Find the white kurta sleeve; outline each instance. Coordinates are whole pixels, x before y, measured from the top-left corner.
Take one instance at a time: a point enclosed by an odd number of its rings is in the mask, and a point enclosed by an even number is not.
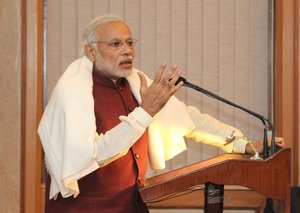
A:
[[[194,129],[187,134],[185,136],[193,141],[212,145],[218,147],[224,151],[229,153],[233,152],[238,153],[245,153],[245,150],[247,142],[243,140],[237,140],[225,146],[224,145],[226,142],[226,137],[235,131],[235,135],[242,136],[242,132],[238,129],[232,126],[223,123],[209,115],[201,113],[196,107],[191,106],[187,106],[187,111],[188,109],[189,114],[195,125],[195,129]]]
[[[140,138],[152,121],[153,119],[143,108],[138,107],[127,116],[120,116],[121,122],[116,126],[110,130],[103,134],[101,134],[97,140],[97,157],[99,166],[103,166],[125,155],[128,151],[131,146]]]

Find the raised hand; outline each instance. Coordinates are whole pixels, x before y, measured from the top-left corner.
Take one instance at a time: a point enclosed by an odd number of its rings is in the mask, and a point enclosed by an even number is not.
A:
[[[142,100],[141,107],[146,111],[152,116],[153,116],[165,105],[172,95],[173,95],[180,89],[184,82],[181,82],[176,85],[175,84],[178,79],[182,73],[182,71],[176,71],[178,65],[173,65],[165,75],[163,75],[165,71],[166,65],[164,62],[159,68],[156,74],[152,83],[148,88],[147,83],[145,76],[141,73],[138,73],[140,77],[141,83],[140,92]]]

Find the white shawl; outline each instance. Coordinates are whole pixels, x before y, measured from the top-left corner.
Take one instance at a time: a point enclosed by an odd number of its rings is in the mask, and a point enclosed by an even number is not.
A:
[[[99,168],[96,157],[97,153],[97,148],[96,143],[99,136],[96,131],[96,127],[94,111],[94,102],[92,93],[93,83],[92,74],[93,64],[85,55],[70,64],[59,80],[53,91],[52,95],[42,117],[38,130],[44,151],[47,166],[51,179],[50,198],[56,197],[59,192],[65,197],[73,196],[76,197],[79,193],[79,189],[77,180],[94,171]],[[182,103],[174,97],[172,97],[162,110],[155,115],[153,121],[148,128],[149,134],[149,158],[150,164],[153,169],[163,169],[165,166],[165,162],[186,149],[185,141],[182,137],[193,129],[194,125],[186,109]],[[139,92],[140,86],[140,80],[137,74],[138,70],[134,69],[132,73],[127,79],[130,85],[132,92],[139,103],[141,103],[141,97]],[[148,85],[152,82],[148,78]]]

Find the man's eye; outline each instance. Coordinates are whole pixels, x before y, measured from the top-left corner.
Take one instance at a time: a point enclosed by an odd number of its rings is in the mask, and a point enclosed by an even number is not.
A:
[[[129,40],[125,42],[128,44],[126,45],[130,46],[134,46],[134,41],[133,40]]]
[[[121,43],[120,41],[117,41],[109,43],[110,46],[115,47],[119,47]]]

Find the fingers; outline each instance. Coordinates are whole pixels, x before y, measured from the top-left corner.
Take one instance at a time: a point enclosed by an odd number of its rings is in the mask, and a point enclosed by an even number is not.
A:
[[[166,63],[163,63],[159,68],[156,73],[153,82],[147,88],[147,84],[145,76],[141,73],[139,73],[140,78],[141,82],[140,92],[142,101],[140,106],[152,116],[156,114],[168,101],[171,97],[173,95],[178,91],[183,84],[183,82],[179,83],[175,85],[176,82],[182,73],[182,71],[176,71],[178,66],[174,65],[165,73]]]
[[[165,69],[167,65],[166,63],[163,63],[159,68],[157,71],[153,82],[157,83],[155,84],[162,83],[167,86],[171,89],[174,85],[176,86],[174,89],[180,88],[182,85],[183,84],[175,85],[175,84],[177,80],[178,80],[182,73],[182,71],[180,70],[176,72],[178,65],[176,64],[172,65],[172,66],[164,76],[163,75],[165,71]]]
[[[275,142],[281,143],[285,141],[284,140],[282,137],[275,137]]]
[[[282,137],[277,137],[273,138],[275,139],[275,144],[280,147],[284,147],[285,145],[284,138]],[[271,146],[271,142],[272,138],[270,137],[268,137],[268,145]]]
[[[177,63],[176,65],[175,63],[169,70],[164,78],[164,80],[167,84],[168,83],[172,82],[172,79],[171,81],[169,80],[174,78],[173,76],[175,72],[178,67]],[[178,78],[177,78],[173,84],[174,85],[175,83]],[[177,73],[178,75],[178,72]]]
[[[176,85],[177,80],[178,80],[182,73],[182,72],[180,69],[173,77],[169,79],[169,83],[172,85],[174,85],[174,89],[176,90],[182,86],[183,84],[183,82],[181,81]]]
[[[275,137],[275,141],[276,145],[281,146],[279,147],[284,147],[285,145],[284,138],[282,137]]]
[[[163,63],[159,68],[156,73],[154,78],[154,82],[158,82],[156,83],[160,82],[164,71],[167,65],[166,63]]]
[[[146,78],[143,73],[139,72],[137,74],[139,75],[141,83],[141,89],[147,88],[147,82]]]

